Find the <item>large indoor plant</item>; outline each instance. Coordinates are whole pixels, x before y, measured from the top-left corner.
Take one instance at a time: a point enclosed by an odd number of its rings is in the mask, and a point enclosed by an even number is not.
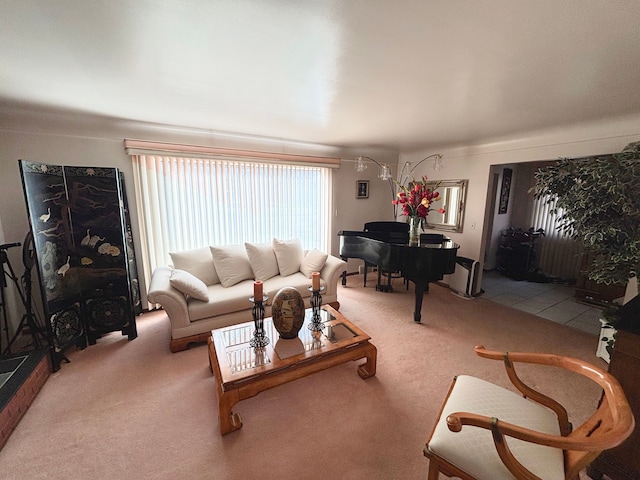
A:
[[[570,235],[592,254],[593,261],[587,269],[588,278],[598,283],[611,284],[627,284],[627,292],[637,293],[637,279],[640,269],[640,141],[627,145],[620,153],[583,159],[561,159],[553,165],[537,170],[534,191],[536,197],[545,197],[555,202],[556,213],[560,213],[560,229]],[[625,302],[634,296],[627,294]],[[610,314],[609,319],[615,319],[615,314]]]
[[[568,233],[595,257],[588,269],[589,278],[599,283],[625,283],[631,278],[637,277],[640,267],[640,142],[628,144],[620,153],[585,159],[561,159],[553,165],[537,170],[534,190],[537,197],[548,196],[550,200],[556,199],[556,210],[562,209],[560,229]]]

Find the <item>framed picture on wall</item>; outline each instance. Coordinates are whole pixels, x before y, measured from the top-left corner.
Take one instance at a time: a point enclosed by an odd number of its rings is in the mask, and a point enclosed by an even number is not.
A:
[[[504,168],[503,171],[502,181],[499,202],[499,207],[498,214],[503,214],[507,213],[509,200],[511,183],[512,175],[512,169],[508,168]]]
[[[358,180],[357,182],[356,193],[356,198],[359,199],[365,199],[369,197],[369,180]]]

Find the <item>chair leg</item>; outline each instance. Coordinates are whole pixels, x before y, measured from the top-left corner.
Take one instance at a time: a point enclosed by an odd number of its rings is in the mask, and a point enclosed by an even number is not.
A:
[[[437,463],[434,459],[430,459],[429,462],[428,476],[428,480],[439,480],[439,469]]]

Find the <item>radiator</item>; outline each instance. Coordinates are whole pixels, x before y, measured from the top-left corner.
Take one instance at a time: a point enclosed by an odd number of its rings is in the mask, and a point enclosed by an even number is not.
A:
[[[471,299],[476,291],[477,289],[479,262],[475,260],[464,257],[457,257],[455,269],[449,280],[449,286],[452,292],[464,298]]]

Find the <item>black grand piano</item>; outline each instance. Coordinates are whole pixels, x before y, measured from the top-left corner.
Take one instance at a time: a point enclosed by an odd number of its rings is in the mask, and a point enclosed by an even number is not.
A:
[[[409,246],[408,224],[400,222],[367,222],[363,231],[341,231],[337,233],[340,238],[340,257],[345,261],[349,258],[358,258],[364,260],[365,266],[374,265],[378,267],[378,290],[391,291],[380,284],[381,270],[389,275],[393,272],[399,272],[403,278],[415,283],[415,300],[414,321],[421,322],[421,309],[424,292],[428,290],[428,284],[442,279],[444,275],[454,273],[457,253],[459,245],[441,235],[422,234],[419,246]],[[342,284],[346,286],[346,271],[342,279]]]

